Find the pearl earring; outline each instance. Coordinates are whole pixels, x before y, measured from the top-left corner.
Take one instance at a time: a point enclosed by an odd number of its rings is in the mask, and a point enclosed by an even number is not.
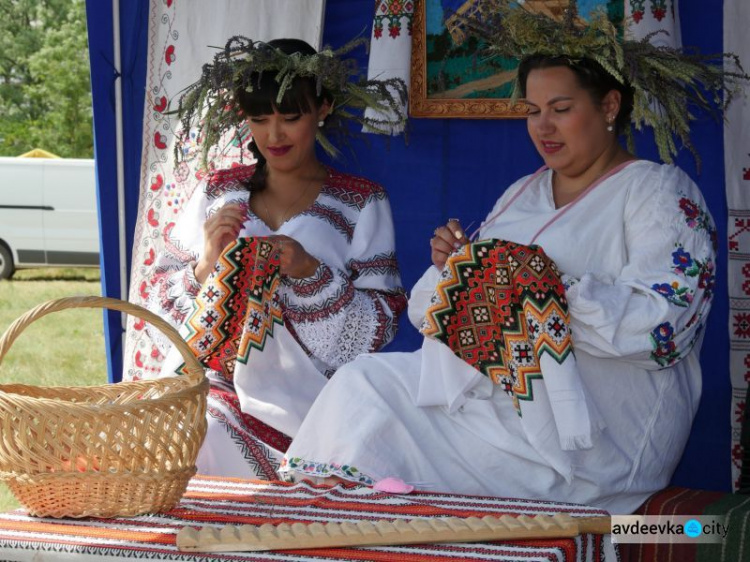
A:
[[[608,127],[607,125],[606,130],[609,132],[613,132],[614,130],[614,126],[612,125],[613,119],[611,116],[607,118]]]
[[[318,127],[320,128],[324,126],[325,122],[324,120],[320,120],[319,122],[318,120]]]

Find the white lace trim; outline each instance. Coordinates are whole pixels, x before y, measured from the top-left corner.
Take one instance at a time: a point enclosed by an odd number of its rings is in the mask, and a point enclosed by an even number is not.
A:
[[[356,292],[352,302],[338,313],[327,318],[313,322],[303,322],[294,326],[295,331],[305,345],[313,355],[331,367],[337,368],[345,363],[349,362],[360,354],[370,352],[379,328],[378,312],[374,302],[364,294]]]

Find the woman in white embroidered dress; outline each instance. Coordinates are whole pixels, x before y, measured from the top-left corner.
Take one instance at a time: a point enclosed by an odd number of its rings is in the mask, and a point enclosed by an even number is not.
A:
[[[238,237],[267,237],[280,253],[281,286],[278,292],[284,323],[268,335],[264,349],[253,349],[247,364],[236,362],[233,378],[209,370],[212,388],[209,400],[209,430],[197,462],[199,473],[227,476],[274,479],[281,457],[315,397],[338,367],[363,352],[377,351],[395,336],[398,315],[407,305],[396,260],[392,219],[388,198],[382,187],[361,177],[341,173],[320,163],[315,154],[316,135],[325,125],[334,101],[326,90],[317,93],[315,77],[297,77],[278,101],[280,87],[272,70],[252,79],[252,91],[237,87],[233,100],[246,117],[253,139],[250,145],[258,164],[213,172],[198,186],[177,224],[165,236],[166,247],[154,266],[158,280],[148,307],[179,327],[191,313],[198,290],[212,271],[223,248]],[[267,45],[289,55],[316,56],[315,50],[301,40],[279,38]],[[172,374],[182,360],[163,338],[158,340],[163,352],[168,353],[161,374]]]
[[[518,80],[530,108],[527,130],[547,167],[510,185],[482,226],[478,236],[540,245],[563,273],[577,363],[591,424],[591,447],[564,451],[553,426],[545,439],[530,439],[504,390],[455,356],[447,346],[427,339],[418,352],[366,355],[343,367],[318,398],[285,456],[282,472],[292,477],[333,477],[371,485],[396,479],[396,489],[422,488],[458,493],[569,501],[597,506],[615,513],[631,513],[653,492],[668,484],[686,443],[701,392],[700,348],[714,284],[715,228],[698,187],[678,168],[637,159],[620,145],[616,135],[630,122],[634,90],[621,84],[593,61],[539,55],[522,60]],[[409,302],[409,318],[420,328],[442,268],[453,249],[469,241],[456,220],[437,229],[431,243],[433,265],[416,284]]]

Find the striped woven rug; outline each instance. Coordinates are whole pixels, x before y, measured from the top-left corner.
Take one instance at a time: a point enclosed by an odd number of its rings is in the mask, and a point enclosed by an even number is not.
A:
[[[619,548],[622,562],[750,562],[750,494],[728,494],[720,492],[699,490],[676,487],[670,487],[654,495],[641,506],[636,513],[640,515],[661,516],[682,515],[725,515],[728,532],[726,539],[720,544],[674,543],[621,544]]]
[[[419,492],[404,496],[389,495],[358,486],[313,486],[305,483],[289,484],[196,477],[192,480],[187,492],[176,508],[164,514],[109,520],[68,520],[31,518],[21,510],[0,515],[0,560],[29,561],[103,560],[256,561],[306,561],[453,562],[457,561],[594,562],[615,560],[614,550],[605,536],[584,535],[571,539],[521,541],[497,543],[476,543],[357,548],[258,553],[190,554],[180,553],[175,546],[175,535],[185,524],[198,527],[203,525],[346,521],[448,516],[521,515],[551,514],[565,512],[575,516],[589,516],[603,514],[601,510],[572,504],[465,496]]]

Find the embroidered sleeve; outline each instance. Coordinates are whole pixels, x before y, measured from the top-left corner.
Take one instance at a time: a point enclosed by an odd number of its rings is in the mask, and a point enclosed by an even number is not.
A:
[[[201,285],[195,277],[194,269],[204,246],[203,224],[208,216],[229,201],[247,197],[246,192],[236,191],[221,197],[211,197],[207,194],[211,186],[204,181],[195,189],[194,193],[177,222],[167,224],[163,232],[163,250],[158,254],[154,266],[154,274],[151,281],[152,286],[147,303],[147,308],[169,322],[177,329],[181,326],[190,312]],[[156,330],[150,330],[150,336],[161,352],[166,353],[172,344]]]
[[[663,166],[662,177],[647,187],[650,195],[642,197],[635,196],[625,212],[627,249],[629,260],[617,279],[603,279],[594,272],[583,275],[580,280],[566,279],[574,346],[598,357],[619,357],[651,370],[669,367],[687,356],[700,338],[711,304],[714,285],[716,236],[714,224],[697,187],[684,173],[675,168]]]
[[[406,296],[402,287],[396,259],[393,226],[388,198],[374,199],[364,207],[357,221],[350,247],[351,253],[344,271],[322,263],[311,277],[304,279],[284,278],[281,290],[284,306],[284,319],[291,323],[298,338],[313,356],[334,369],[352,360],[359,354],[377,351],[394,338],[398,324],[398,316],[406,305]]]

